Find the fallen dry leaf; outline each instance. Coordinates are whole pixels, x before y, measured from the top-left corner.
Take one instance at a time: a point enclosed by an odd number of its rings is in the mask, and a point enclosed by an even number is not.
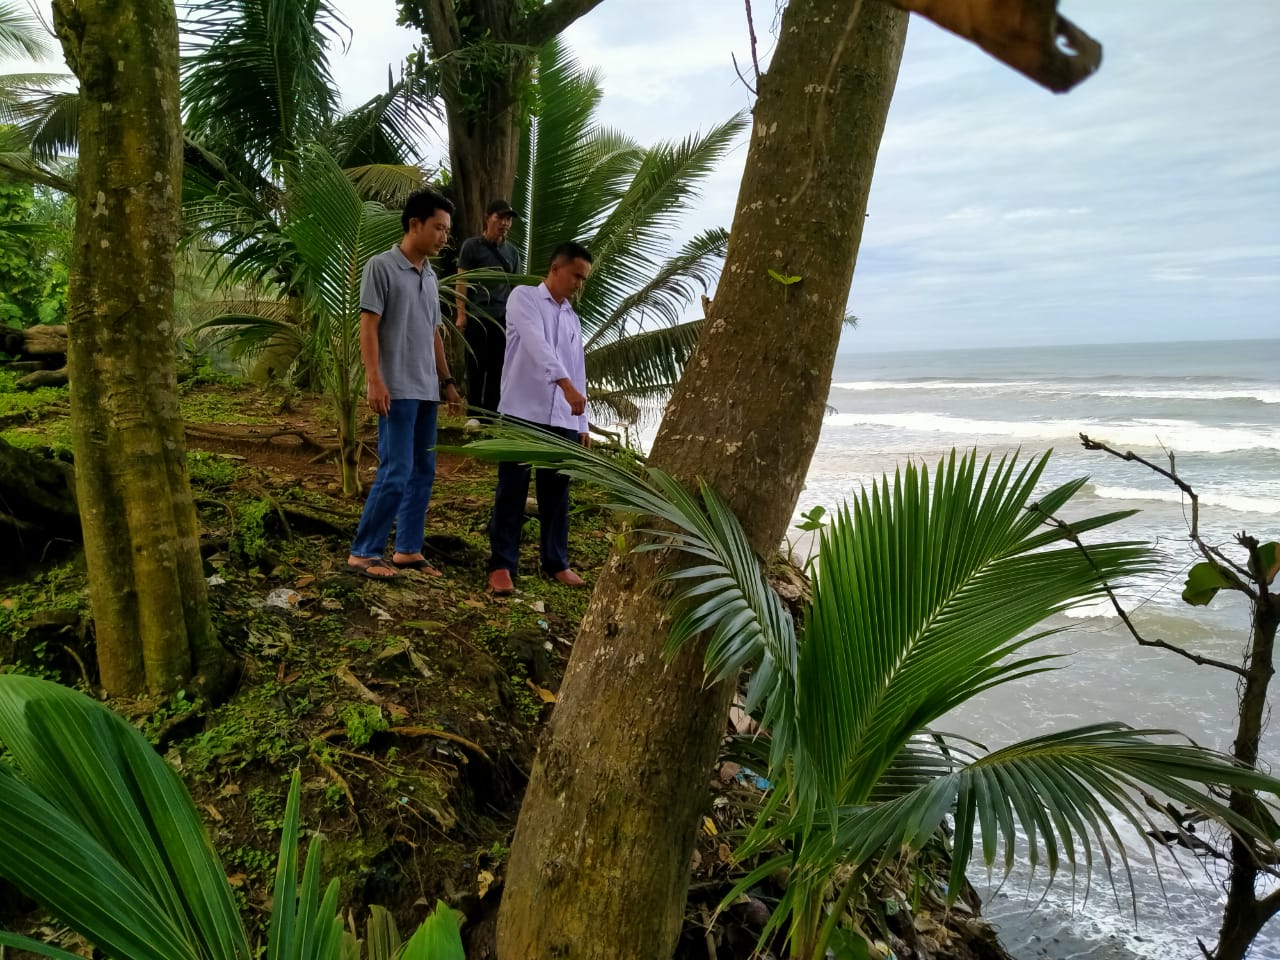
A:
[[[224,819],[222,815],[212,803],[204,803],[203,807],[213,820],[217,822],[222,822]]]
[[[557,697],[555,693],[539,686],[531,679],[526,679],[526,685],[544,702],[549,703],[553,703],[557,701]]]

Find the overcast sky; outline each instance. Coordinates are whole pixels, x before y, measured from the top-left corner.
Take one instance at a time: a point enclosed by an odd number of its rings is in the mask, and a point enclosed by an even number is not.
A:
[[[1060,9],[1105,46],[1101,71],[1065,97],[1047,93],[964,42],[914,17],[877,169],[850,304],[863,325],[846,335],[845,348],[867,349],[1280,337],[1280,97],[1280,3],[1275,0],[1061,0]],[[566,34],[575,55],[604,72],[603,118],[646,143],[704,129],[751,103],[734,74],[731,53],[744,65],[749,55],[743,0],[607,0]],[[400,60],[416,36],[394,25],[394,0],[333,0],[354,29],[351,48],[334,66],[347,103],[354,104],[386,86],[386,63]],[[709,181],[689,228],[730,223],[746,148],[738,147]],[[762,57],[774,42],[773,2],[755,0]]]

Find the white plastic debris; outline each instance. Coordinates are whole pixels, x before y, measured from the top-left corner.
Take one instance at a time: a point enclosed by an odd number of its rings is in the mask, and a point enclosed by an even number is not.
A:
[[[263,605],[267,607],[290,610],[296,610],[301,597],[295,590],[284,587],[272,589],[267,595]]]

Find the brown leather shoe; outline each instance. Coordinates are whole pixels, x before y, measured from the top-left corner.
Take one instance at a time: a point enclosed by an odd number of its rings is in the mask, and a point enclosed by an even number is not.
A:
[[[571,569],[567,568],[554,574],[553,578],[563,585],[571,587],[581,587],[586,586],[586,581],[584,580]]]
[[[514,593],[514,586],[510,571],[500,568],[491,571],[488,576],[488,592],[496,596],[508,596]]]

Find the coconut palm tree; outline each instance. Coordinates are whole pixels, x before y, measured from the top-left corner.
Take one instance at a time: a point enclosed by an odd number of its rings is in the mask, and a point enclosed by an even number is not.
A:
[[[49,681],[18,675],[0,675],[0,743],[9,762],[0,765],[0,874],[112,960],[247,960],[255,956],[229,884],[190,797],[178,776],[136,729],[90,697]],[[345,928],[338,908],[339,880],[321,889],[322,840],[313,838],[299,879],[300,776],[295,771],[286,804],[266,948],[267,958],[305,957],[326,960],[463,960],[457,915],[441,903],[403,948],[387,911],[374,908],[363,946]],[[73,960],[80,955],[22,936],[0,931],[0,945],[59,960]]]
[[[644,148],[622,132],[601,127],[595,116],[602,94],[599,71],[582,69],[561,43],[553,41],[538,56],[535,83],[538,108],[522,140],[513,204],[521,214],[512,231],[531,275],[544,270],[556,245],[570,239],[585,243],[595,256],[595,267],[575,306],[583,323],[589,392],[593,404],[631,423],[666,400],[696,342],[700,321],[683,319],[696,294],[712,289],[725,253],[727,234],[722,228],[704,231],[673,252],[670,242],[698,193],[698,184],[713,170],[745,126],[745,118],[737,115],[704,134]]]
[[[667,578],[675,585],[669,650],[703,637],[708,680],[732,680],[751,667],[747,705],[769,738],[759,750],[772,786],[759,819],[736,854],[742,861],[784,846],[747,875],[726,901],[786,866],[788,885],[764,935],[785,927],[793,958],[823,958],[851,903],[879,864],[934,843],[948,818],[955,820],[949,894],[957,895],[980,831],[980,856],[989,868],[1001,857],[1007,874],[1019,836],[1026,839],[1033,867],[1047,865],[1050,882],[1064,865],[1090,870],[1099,851],[1107,871],[1129,863],[1115,818],[1135,826],[1137,837],[1160,825],[1157,799],[1197,812],[1271,848],[1276,843],[1265,824],[1252,822],[1220,800],[1210,789],[1247,785],[1276,798],[1280,783],[1213,751],[1166,739],[1174,733],[1105,723],[1057,732],[992,750],[932,730],[947,713],[982,692],[1055,667],[1035,645],[1059,630],[1046,619],[1104,595],[1106,586],[1155,567],[1149,547],[1128,541],[1082,546],[1080,536],[1133,514],[1130,510],[1061,523],[1054,518],[1086,482],[1081,478],[1035,496],[1049,458],[980,460],[975,453],[942,461],[934,472],[912,465],[862,491],[821,534],[813,593],[798,633],[733,515],[705,484],[696,496],[655,468],[632,474],[602,455],[527,431],[505,428],[495,437],[464,448],[480,457],[552,466],[604,487],[620,510],[660,522],[634,532],[635,549],[676,551],[690,562]]]

